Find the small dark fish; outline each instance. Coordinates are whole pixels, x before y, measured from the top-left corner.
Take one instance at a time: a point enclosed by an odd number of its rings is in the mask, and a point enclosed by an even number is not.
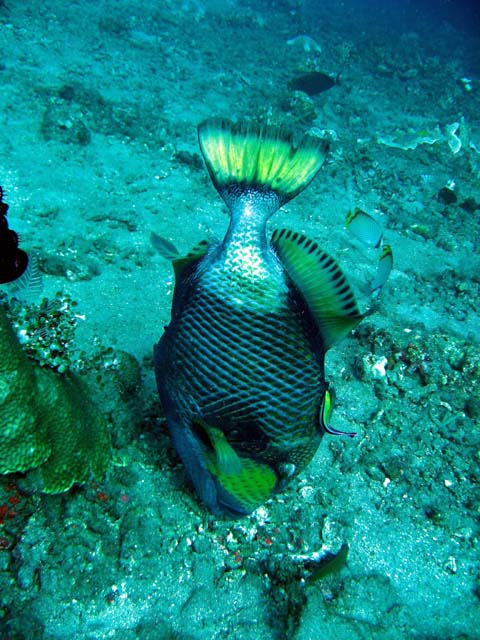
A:
[[[0,185],[0,284],[3,284],[15,281],[23,275],[27,269],[29,263],[29,259],[27,255],[23,250],[19,249],[19,241],[17,233],[9,228],[6,216],[8,211],[9,205],[3,201],[4,191]]]
[[[317,71],[313,71],[293,79],[289,84],[289,89],[303,92],[311,96],[313,96],[328,90],[339,83],[339,74],[333,77],[325,73]]]

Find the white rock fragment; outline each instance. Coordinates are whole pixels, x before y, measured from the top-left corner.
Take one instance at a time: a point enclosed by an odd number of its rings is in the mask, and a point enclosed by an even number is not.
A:
[[[321,53],[322,49],[321,47],[314,39],[307,35],[303,34],[287,40],[287,45],[295,47],[301,49],[306,53]]]
[[[388,359],[384,356],[374,357],[371,353],[363,358],[364,369],[369,375],[375,379],[379,379],[385,377],[386,373],[386,368],[388,364]]]
[[[446,136],[448,145],[453,154],[457,154],[462,148],[462,143],[460,138],[457,134],[460,126],[460,122],[456,122],[446,125]]]

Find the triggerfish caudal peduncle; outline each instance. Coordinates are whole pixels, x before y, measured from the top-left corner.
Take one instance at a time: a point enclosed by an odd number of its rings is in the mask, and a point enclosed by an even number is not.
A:
[[[327,141],[307,135],[297,144],[282,128],[215,119],[199,125],[199,143],[211,180],[230,210],[230,223],[223,241],[202,242],[183,258],[171,243],[154,236],[155,246],[173,262],[176,281],[170,323],[155,348],[155,367],[158,389],[174,444],[201,499],[213,513],[240,517],[253,511],[306,466],[315,453],[324,432],[342,433],[328,427],[331,399],[324,373],[324,353],[363,319],[351,289],[337,263],[314,242],[298,232],[281,228],[267,238],[266,220],[310,183],[326,160]]]

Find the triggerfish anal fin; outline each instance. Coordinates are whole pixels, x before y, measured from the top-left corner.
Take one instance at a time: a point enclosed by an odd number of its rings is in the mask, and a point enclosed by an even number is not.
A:
[[[286,229],[274,231],[271,242],[288,275],[305,300],[322,336],[325,351],[348,334],[364,317],[359,310],[352,290],[340,268],[333,258],[329,256],[319,248],[318,244],[299,233]]]
[[[281,128],[249,122],[236,124],[224,119],[211,119],[200,124],[198,128],[199,144],[213,183],[224,200],[226,191],[234,185],[237,191],[241,185],[266,192],[270,190],[276,193],[280,206],[294,197],[309,184],[324,163],[328,150],[328,142],[322,138],[306,135],[295,145],[292,135]]]
[[[270,497],[277,483],[277,477],[274,471],[267,465],[246,457],[240,457],[227,440],[225,435],[220,429],[211,426],[201,419],[196,419],[194,425],[197,429],[201,428],[207,435],[214,451],[206,454],[206,467],[214,477],[223,491],[223,499],[229,501],[228,495],[233,498],[233,502],[241,507],[245,512],[249,512]]]

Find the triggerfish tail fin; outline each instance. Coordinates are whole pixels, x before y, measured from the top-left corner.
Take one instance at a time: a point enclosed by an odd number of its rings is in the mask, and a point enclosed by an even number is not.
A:
[[[235,187],[236,191],[249,190],[257,190],[263,193],[271,191],[275,193],[278,199],[278,208],[294,197],[308,185],[324,163],[328,150],[328,142],[322,138],[306,135],[296,145],[291,133],[280,127],[246,122],[235,124],[228,120],[220,119],[206,120],[198,126],[198,132],[200,147],[212,180],[219,194],[228,202],[229,189]]]
[[[271,242],[288,275],[305,300],[311,312],[322,338],[325,351],[348,334],[365,317],[359,310],[352,290],[336,261],[320,249],[317,243],[296,232],[286,229],[274,231]]]

